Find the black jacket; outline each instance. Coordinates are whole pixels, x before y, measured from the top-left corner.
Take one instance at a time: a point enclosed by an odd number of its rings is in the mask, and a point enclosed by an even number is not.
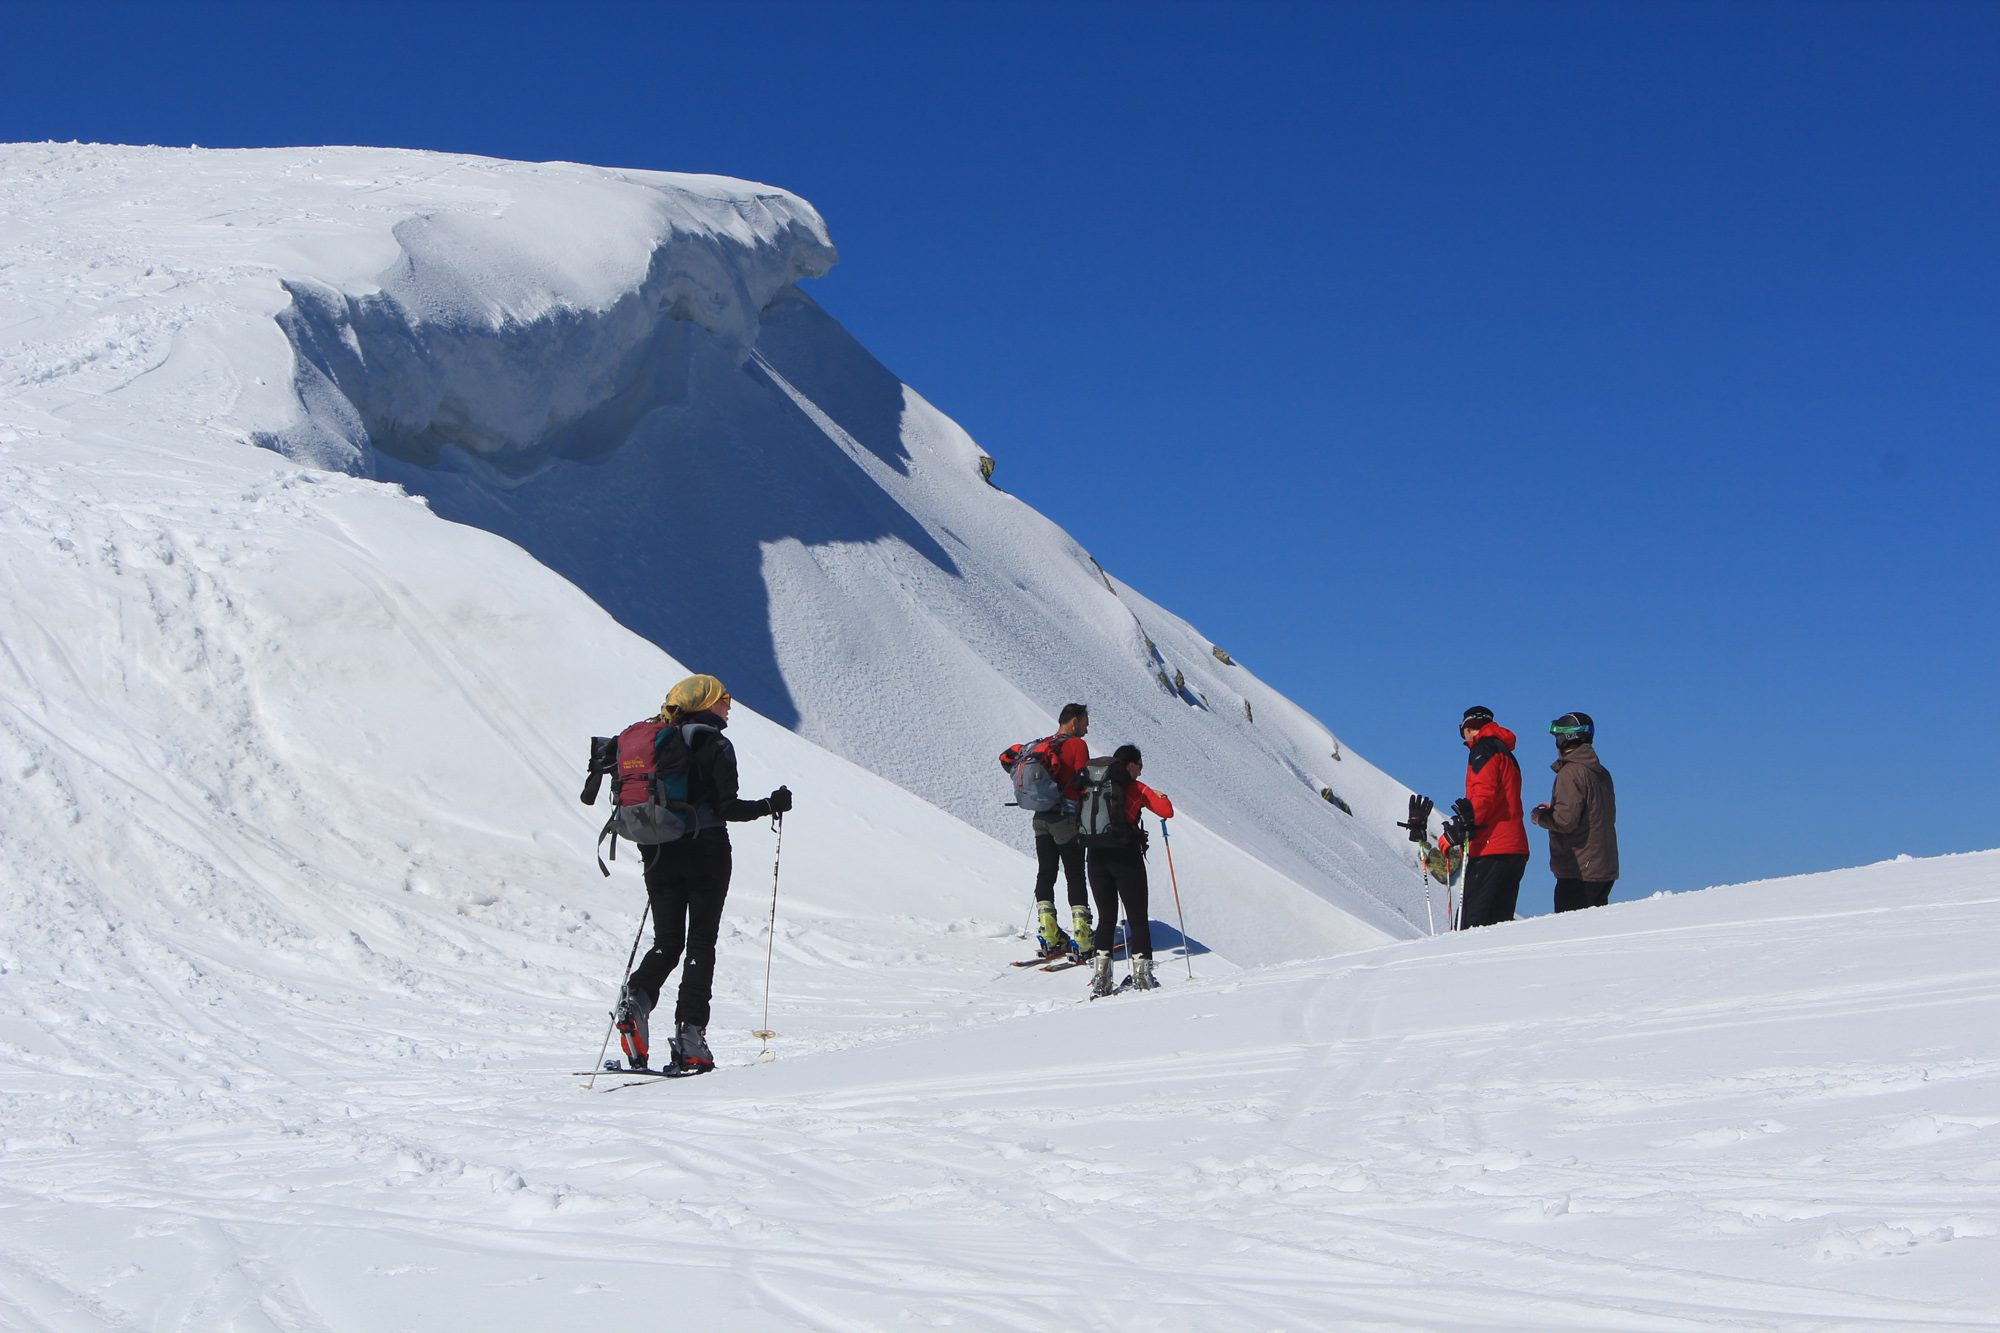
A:
[[[686,716],[684,723],[710,728],[715,731],[697,733],[692,748],[689,776],[689,802],[727,822],[747,822],[767,817],[772,813],[768,799],[746,800],[740,798],[737,759],[732,743],[721,733],[727,722],[710,711]]]

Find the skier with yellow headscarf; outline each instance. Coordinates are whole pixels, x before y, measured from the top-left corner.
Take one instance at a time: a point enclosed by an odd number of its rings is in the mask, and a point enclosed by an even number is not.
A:
[[[732,852],[726,824],[782,815],[792,807],[791,791],[782,785],[763,800],[740,799],[737,760],[733,745],[723,734],[733,700],[720,680],[711,675],[693,675],[672,686],[662,705],[658,719],[681,732],[689,746],[688,801],[698,814],[694,831],[676,841],[639,847],[655,931],[652,945],[622,989],[615,1019],[629,1060],[641,1067],[648,1066],[649,1018],[666,981],[677,965],[682,969],[670,1048],[676,1072],[704,1073],[715,1064],[704,1034],[709,1021],[717,939],[732,869]]]

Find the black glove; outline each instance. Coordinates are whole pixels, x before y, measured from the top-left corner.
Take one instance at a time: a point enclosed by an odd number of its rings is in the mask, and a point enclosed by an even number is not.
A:
[[[1461,797],[1454,802],[1451,816],[1445,821],[1444,832],[1451,846],[1467,846],[1478,827],[1474,818],[1474,808],[1469,798]]]
[[[1433,809],[1433,804],[1428,797],[1413,793],[1409,799],[1409,817],[1407,821],[1398,821],[1397,826],[1407,829],[1410,842],[1423,844],[1427,839],[1428,822]]]
[[[769,811],[774,815],[781,815],[792,809],[793,803],[792,794],[787,786],[781,786],[772,792],[768,799]]]

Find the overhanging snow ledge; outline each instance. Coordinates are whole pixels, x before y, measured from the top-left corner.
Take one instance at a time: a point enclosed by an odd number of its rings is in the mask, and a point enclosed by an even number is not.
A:
[[[796,282],[827,273],[838,256],[816,212],[788,195],[702,202],[728,210],[735,225],[720,226],[663,209],[644,277],[607,301],[592,302],[590,282],[570,277],[577,266],[531,223],[510,232],[507,218],[417,217],[396,225],[399,259],[371,291],[351,292],[309,279],[283,283],[291,302],[277,319],[293,350],[299,420],[281,430],[258,433],[257,443],[315,467],[372,476],[378,453],[422,467],[436,467],[451,447],[509,477],[529,474],[553,458],[598,459],[616,451],[648,413],[684,400],[694,358],[721,355],[741,365],[755,348],[762,313]]]

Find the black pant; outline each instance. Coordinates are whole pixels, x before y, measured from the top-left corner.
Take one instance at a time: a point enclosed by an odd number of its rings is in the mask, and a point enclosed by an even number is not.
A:
[[[1466,865],[1460,930],[1512,921],[1515,917],[1519,890],[1528,860],[1528,853],[1491,855],[1470,858]]]
[[[708,1026],[718,933],[732,870],[732,850],[726,831],[711,829],[679,842],[641,847],[645,882],[653,918],[654,942],[630,977],[632,987],[655,1001],[676,964],[683,966],[674,1021]]]
[[[1038,867],[1034,893],[1038,902],[1054,903],[1054,886],[1059,865],[1065,880],[1068,900],[1072,907],[1088,907],[1090,896],[1086,881],[1085,850],[1074,836],[1075,822],[1074,816],[1066,818],[1070,835],[1067,841],[1059,844],[1041,818],[1034,822],[1036,852]]]
[[[1128,925],[1128,956],[1135,959],[1152,957],[1149,909],[1149,882],[1143,854],[1135,849],[1092,849],[1088,859],[1088,871],[1097,912],[1098,949],[1110,949],[1121,900]]]
[[[1567,878],[1558,878],[1555,883],[1554,894],[1554,911],[1563,912],[1607,905],[1609,895],[1615,881],[1594,882]]]

